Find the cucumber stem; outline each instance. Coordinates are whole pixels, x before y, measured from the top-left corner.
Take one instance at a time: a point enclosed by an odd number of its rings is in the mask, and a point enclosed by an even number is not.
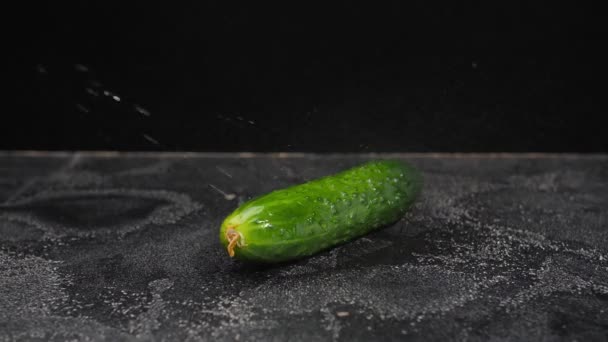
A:
[[[234,249],[237,244],[240,245],[239,243],[240,233],[235,230],[234,228],[230,227],[229,227],[226,232],[226,239],[230,242],[227,246],[227,250],[230,257],[234,257],[235,253]]]

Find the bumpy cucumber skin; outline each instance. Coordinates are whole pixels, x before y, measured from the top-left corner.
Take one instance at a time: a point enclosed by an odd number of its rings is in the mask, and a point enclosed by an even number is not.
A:
[[[419,193],[422,186],[422,178],[419,172],[407,163],[399,161],[373,161],[337,174],[272,192],[244,203],[225,219],[220,228],[220,241],[224,247],[228,246],[227,230],[231,228],[239,233],[240,237],[238,244],[234,249],[234,255],[238,260],[268,263],[281,262],[301,258],[363,235],[375,229],[396,221],[401,218]]]

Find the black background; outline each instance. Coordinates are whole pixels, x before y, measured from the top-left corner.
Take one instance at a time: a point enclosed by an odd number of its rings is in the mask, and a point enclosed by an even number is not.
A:
[[[605,42],[599,10],[581,4],[533,3],[384,2],[357,6],[346,2],[313,6],[306,2],[266,5],[255,2],[123,3],[118,7],[102,2],[73,5],[54,3],[46,8],[23,9],[26,16],[14,33],[19,44],[15,51],[15,108],[5,113],[0,149],[93,150],[374,152],[378,151],[497,151],[608,152],[603,113],[603,84],[600,69],[605,61],[600,52]]]

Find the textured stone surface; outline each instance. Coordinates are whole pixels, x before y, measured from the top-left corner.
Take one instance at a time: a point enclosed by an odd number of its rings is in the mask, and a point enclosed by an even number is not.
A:
[[[307,341],[312,340],[509,340],[604,340],[608,335],[608,157],[489,156],[401,155],[423,170],[426,182],[421,199],[404,219],[390,227],[308,259],[273,267],[251,266],[232,261],[220,247],[217,234],[221,220],[240,203],[253,196],[351,167],[371,156],[157,154],[153,155],[71,154],[3,154],[0,159],[0,340],[197,340]]]

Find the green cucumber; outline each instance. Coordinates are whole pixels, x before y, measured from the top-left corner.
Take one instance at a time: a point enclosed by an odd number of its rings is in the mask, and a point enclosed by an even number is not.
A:
[[[421,189],[422,179],[420,173],[407,163],[396,161],[373,161],[337,174],[272,192],[244,203],[223,221],[220,231],[220,241],[231,257],[246,261],[273,263],[291,260],[311,255],[320,251],[363,235],[373,230],[396,221],[402,217]]]

